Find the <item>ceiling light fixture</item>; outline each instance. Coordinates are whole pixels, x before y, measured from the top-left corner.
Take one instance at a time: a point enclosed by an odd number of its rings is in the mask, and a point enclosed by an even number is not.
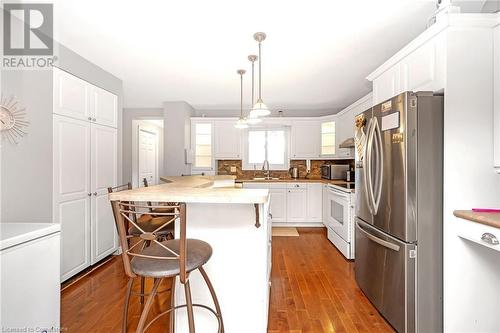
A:
[[[252,64],[252,69],[251,98],[251,105],[253,108],[254,102],[254,64],[258,57],[257,55],[250,55],[249,54],[248,59]],[[250,125],[254,125],[259,123],[262,122],[262,119],[257,117],[257,116],[251,114],[251,111],[247,119],[247,123]]]
[[[236,123],[233,127],[240,129],[244,129],[249,127],[247,121],[247,120],[243,115],[243,76],[246,72],[246,70],[242,69],[238,69],[240,70],[237,70],[238,75],[240,75],[240,116]]]
[[[261,44],[266,38],[266,34],[262,32],[258,32],[254,34],[254,38],[258,43],[259,49],[259,53],[258,57],[259,61],[259,97],[256,103],[254,104],[250,114],[251,117],[255,117],[266,116],[270,114],[268,107],[264,103],[262,99],[262,72],[261,65],[262,61],[261,48]]]

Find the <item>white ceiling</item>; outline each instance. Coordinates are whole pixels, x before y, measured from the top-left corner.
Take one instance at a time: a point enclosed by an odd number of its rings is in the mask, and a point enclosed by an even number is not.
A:
[[[364,77],[425,29],[427,21],[435,10],[435,0],[340,0],[279,1],[203,0],[149,1],[55,0],[55,39],[124,81],[124,107],[161,107],[163,101],[184,100],[198,109],[233,109],[239,107],[239,80],[236,70],[241,67],[248,70],[245,76],[245,100],[249,104],[250,92],[250,65],[246,55],[257,52],[257,46],[252,36],[255,31],[264,31],[269,36],[263,44],[263,99],[271,108],[294,109],[330,109],[336,112],[371,90]]]

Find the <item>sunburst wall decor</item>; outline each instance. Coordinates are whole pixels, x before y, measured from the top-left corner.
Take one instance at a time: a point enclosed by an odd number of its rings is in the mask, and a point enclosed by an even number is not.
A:
[[[30,124],[26,119],[26,110],[24,107],[20,108],[17,101],[16,101],[14,96],[9,97],[4,97],[2,93],[0,101],[0,130],[2,134],[2,137],[6,138],[10,142],[14,144],[18,144],[18,139],[22,137],[27,134],[26,127]]]

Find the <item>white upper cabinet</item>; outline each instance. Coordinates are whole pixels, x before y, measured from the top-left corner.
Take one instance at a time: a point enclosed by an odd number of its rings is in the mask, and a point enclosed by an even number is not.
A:
[[[53,112],[57,114],[91,122],[116,128],[117,126],[117,96],[75,76],[57,68],[53,68],[53,75],[54,83],[53,98],[54,105]]]
[[[215,159],[242,159],[241,144],[242,130],[234,127],[235,121],[233,120],[214,120],[215,150]]]
[[[92,121],[99,124],[117,128],[117,96],[105,90],[95,86],[91,86],[91,113]]]
[[[85,81],[64,71],[54,67],[53,72],[53,83],[54,87],[53,92],[53,104],[54,102],[53,111],[54,113],[82,120],[91,120],[90,106],[89,103],[90,85]]]
[[[215,161],[214,156],[214,122],[207,120],[193,120],[191,122],[191,139],[192,161],[192,171],[210,172],[214,170]]]
[[[500,173],[500,26],[495,27],[494,39],[494,81],[494,164],[496,171]]]
[[[363,97],[358,100],[338,113],[337,117],[336,136],[336,152],[335,157],[347,159],[348,158],[354,158],[354,148],[340,148],[339,145],[343,143],[345,140],[354,138],[355,132],[355,117],[359,114],[371,108],[372,104],[372,94],[370,93]]]
[[[308,159],[317,159],[321,157],[320,148],[321,143],[320,140],[320,122],[316,120],[296,120],[292,122],[291,139],[291,152],[290,159],[299,159],[303,158]]]
[[[446,43],[445,34],[438,34],[422,42],[416,46],[406,46],[400,53],[405,55],[397,59],[392,58],[381,66],[367,77],[373,84],[373,105],[378,104],[388,99],[405,91],[427,91],[438,92],[444,89],[445,79]]]
[[[331,120],[325,120],[320,123],[320,154],[322,158],[328,158],[335,157],[337,151],[336,146],[337,148],[337,136],[336,132],[337,128],[337,124],[336,121],[329,119]]]
[[[397,64],[387,70],[379,76],[373,79],[373,106],[396,95],[403,91],[401,83],[401,65]]]
[[[445,44],[442,40],[443,36],[439,35],[411,53],[401,61],[401,84],[402,88],[400,92],[407,91],[438,91],[444,87],[444,76]]]

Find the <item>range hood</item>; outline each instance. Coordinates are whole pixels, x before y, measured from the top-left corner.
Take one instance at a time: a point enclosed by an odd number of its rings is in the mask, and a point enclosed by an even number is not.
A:
[[[355,142],[353,137],[352,137],[345,140],[341,143],[339,144],[339,148],[354,148],[355,146]]]

